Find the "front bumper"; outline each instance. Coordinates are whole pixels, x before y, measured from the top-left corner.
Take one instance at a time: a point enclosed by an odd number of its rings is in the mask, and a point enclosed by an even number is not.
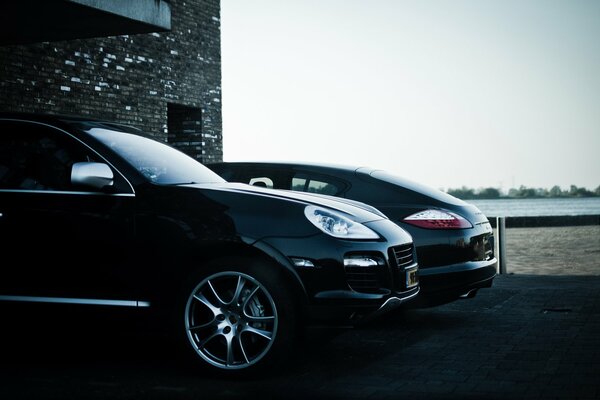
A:
[[[419,292],[419,285],[410,279],[418,274],[418,265],[416,261],[416,254],[410,235],[389,220],[381,220],[367,224],[382,237],[378,240],[342,240],[323,234],[306,237],[266,238],[261,241],[280,252],[288,260],[306,260],[302,265],[293,267],[306,294],[306,314],[312,319],[320,322],[345,323],[380,314],[394,307],[414,299]],[[353,267],[343,262],[358,256],[363,256],[377,261],[376,265],[365,267]],[[404,254],[410,254],[409,261],[404,262]]]
[[[351,291],[335,291],[319,293],[317,301],[309,307],[309,318],[314,321],[333,323],[356,322],[364,322],[372,319],[384,314],[405,304],[417,298],[420,289],[418,286],[402,292],[396,292],[384,295],[378,295],[359,293]]]

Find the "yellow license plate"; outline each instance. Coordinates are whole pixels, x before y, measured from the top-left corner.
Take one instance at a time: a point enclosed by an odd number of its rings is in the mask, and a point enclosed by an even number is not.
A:
[[[407,288],[410,288],[415,286],[418,285],[419,281],[418,272],[418,268],[411,268],[413,269],[406,270],[406,284]]]

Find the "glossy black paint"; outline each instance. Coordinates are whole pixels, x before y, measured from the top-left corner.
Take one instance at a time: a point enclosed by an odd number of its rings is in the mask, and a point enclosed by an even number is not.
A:
[[[419,290],[418,286],[408,289],[394,281],[395,265],[390,256],[390,248],[412,244],[411,236],[369,206],[306,194],[270,190],[226,182],[206,168],[200,166],[205,181],[197,183],[157,184],[108,145],[85,131],[93,127],[142,135],[132,128],[80,118],[21,114],[0,114],[0,240],[5,261],[0,268],[0,300],[39,299],[89,299],[138,301],[164,314],[170,311],[189,274],[202,271],[203,265],[219,257],[234,255],[263,262],[264,267],[284,271],[282,284],[298,306],[300,315],[332,321],[344,321],[374,313],[391,299],[412,299]],[[69,182],[51,183],[53,177],[66,173],[60,169],[31,172],[36,179],[11,178],[11,167],[2,165],[28,159],[30,150],[43,154],[45,146],[54,146],[58,149],[69,149],[60,158],[71,157],[65,165],[83,161],[108,163],[114,174],[114,185],[103,190],[69,186]],[[308,221],[303,213],[308,204],[339,211],[368,226],[380,235],[379,240],[348,240],[335,238],[322,232]],[[381,287],[378,293],[361,293],[349,288],[343,258],[348,254],[373,254],[383,260]],[[15,152],[14,138],[32,134],[34,145]],[[292,257],[312,260],[314,267],[295,267]],[[34,162],[46,167],[44,160]]]
[[[391,177],[382,171],[369,168],[303,163],[248,162],[215,163],[208,166],[228,181],[249,183],[264,182],[270,187],[305,191],[314,190],[318,192],[363,202],[375,207],[412,235],[418,256],[421,288],[420,304],[433,305],[451,301],[466,295],[474,295],[473,290],[491,286],[496,272],[497,261],[493,253],[492,227],[486,217],[476,207],[442,192],[399,177]],[[416,227],[405,222],[403,218],[425,209],[438,209],[454,212],[465,218],[472,224],[472,228],[435,230]]]

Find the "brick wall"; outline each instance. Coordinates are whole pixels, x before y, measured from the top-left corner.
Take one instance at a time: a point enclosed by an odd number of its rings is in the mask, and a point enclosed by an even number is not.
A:
[[[171,0],[172,30],[169,32],[43,43],[29,45],[0,47],[0,111],[42,112],[82,115],[132,124],[147,132],[173,144],[204,163],[222,161],[221,78],[220,36],[220,0]],[[191,110],[191,116],[183,119],[185,123],[168,121],[168,109]],[[168,127],[187,126],[195,126],[194,130],[184,129],[180,132],[168,132]],[[169,113],[178,117],[181,113]],[[198,120],[190,122],[192,117]]]

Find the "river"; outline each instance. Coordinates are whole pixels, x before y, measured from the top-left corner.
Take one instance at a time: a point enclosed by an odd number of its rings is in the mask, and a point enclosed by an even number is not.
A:
[[[483,200],[467,200],[467,202],[476,205],[487,217],[505,217],[528,216],[546,216],[569,215],[600,215],[600,197],[593,197],[591,198],[550,198],[528,199],[505,199]]]

